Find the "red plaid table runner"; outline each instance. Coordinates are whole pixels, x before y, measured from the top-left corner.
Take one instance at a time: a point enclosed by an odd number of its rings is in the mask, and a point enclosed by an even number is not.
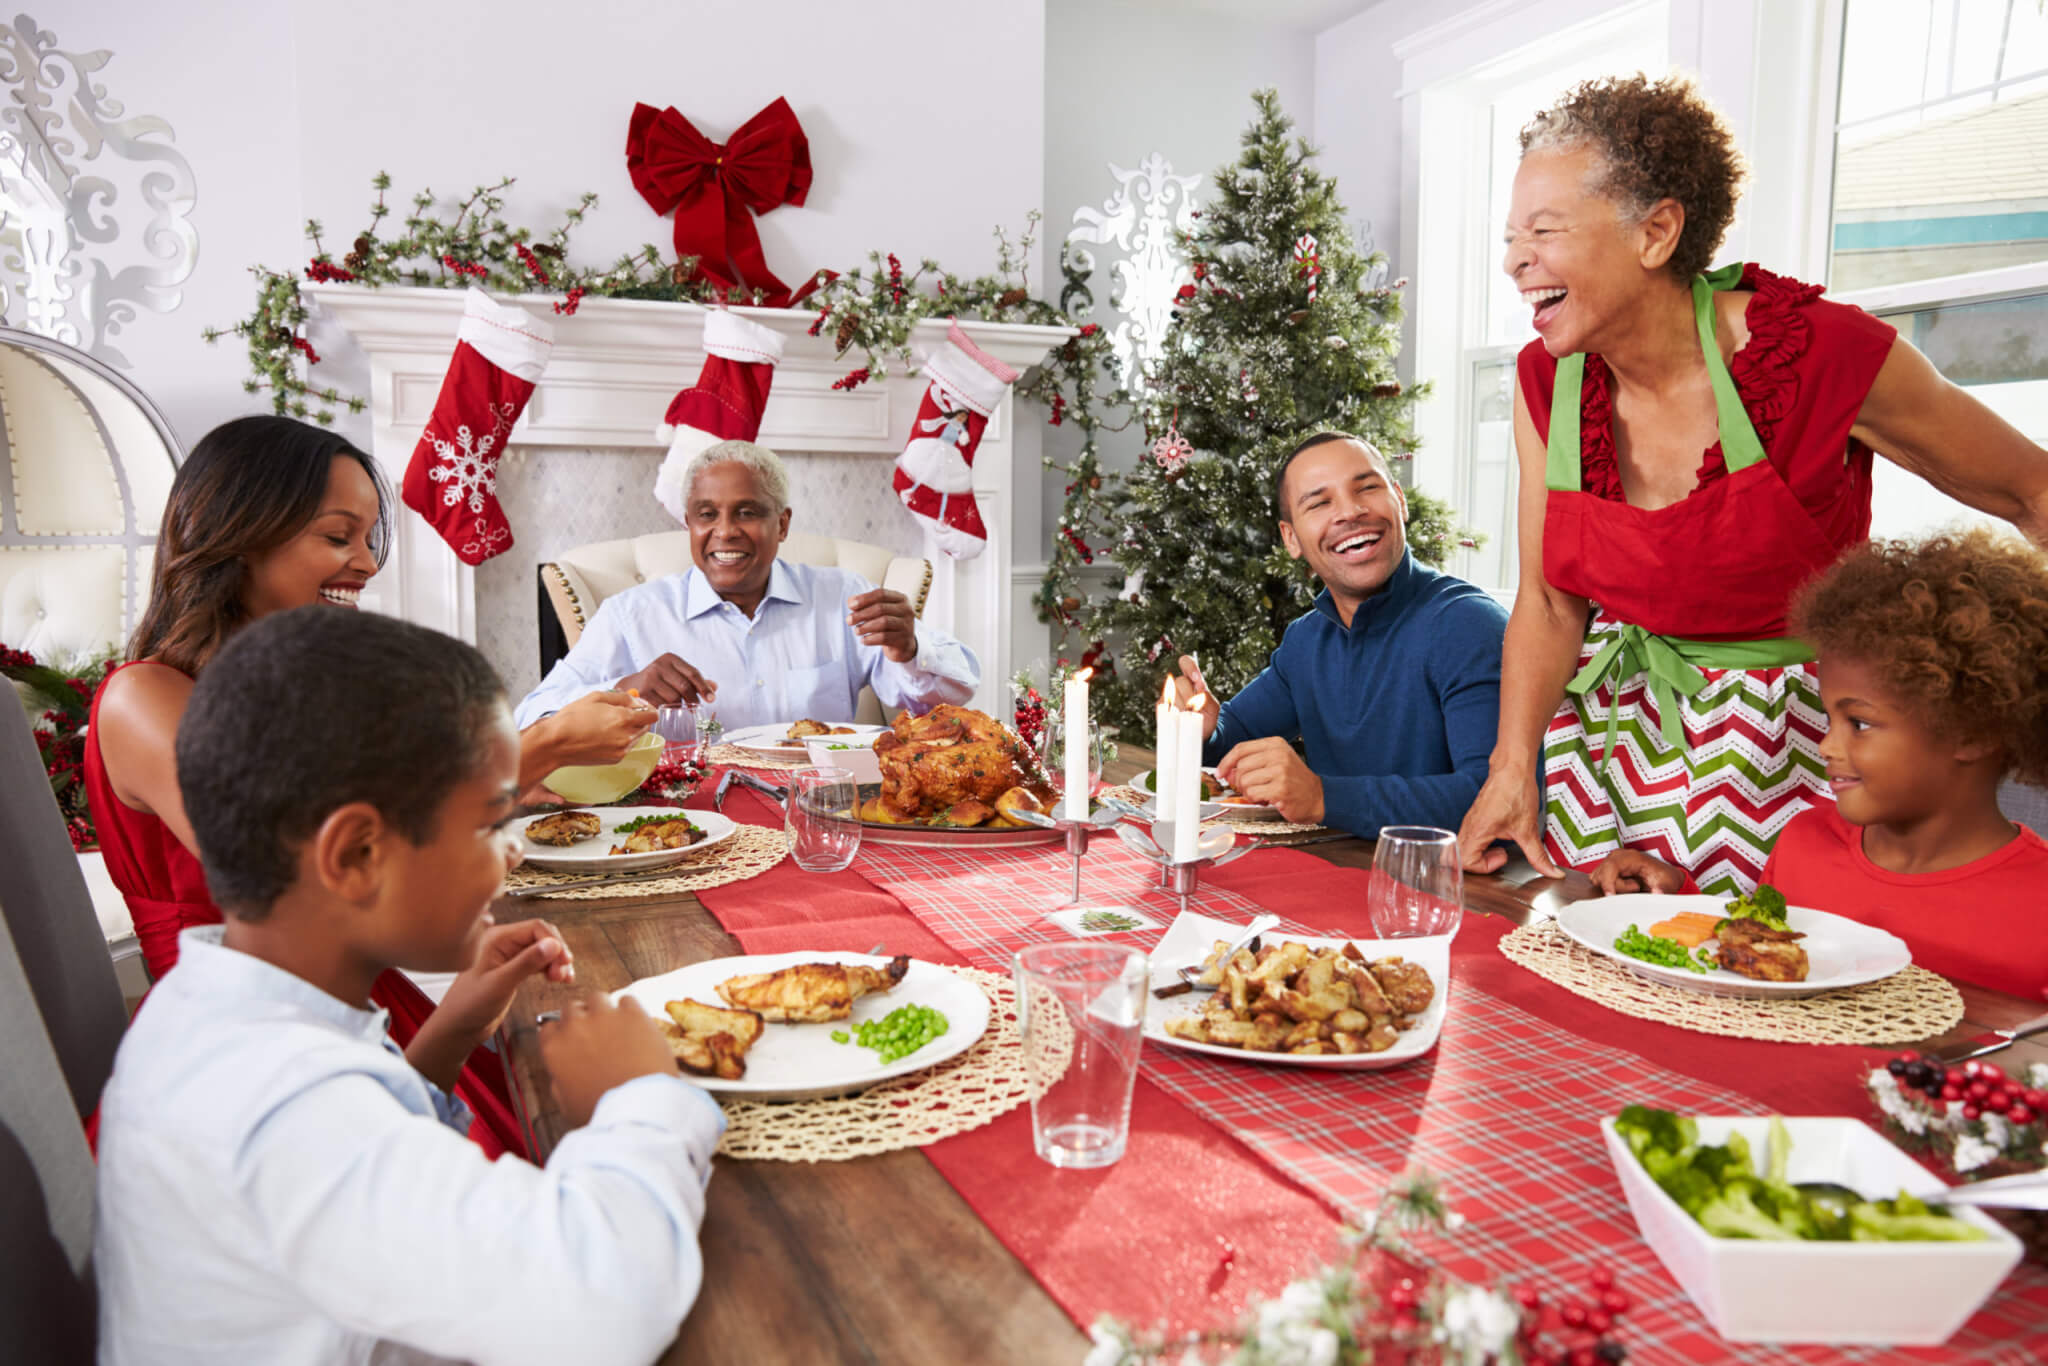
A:
[[[1723,1343],[1662,1267],[1636,1230],[1598,1134],[1598,1122],[1634,1100],[1691,1113],[1748,1113],[1757,1103],[1735,1091],[1657,1065],[1620,1047],[1575,1034],[1457,977],[1455,959],[1450,1011],[1434,1054],[1400,1069],[1348,1073],[1228,1061],[1151,1045],[1140,1056],[1143,1076],[1237,1138],[1251,1152],[1346,1213],[1369,1209],[1389,1180],[1415,1165],[1434,1170],[1472,1221],[1441,1253],[1453,1272],[1482,1281],[1531,1269],[1540,1288],[1583,1287],[1596,1264],[1615,1270],[1636,1302],[1626,1337],[1637,1360],[2022,1362],[2040,1359],[2025,1344],[2048,1323],[2048,1274],[2023,1267],[1961,1333],[1939,1350],[1753,1347]],[[949,945],[982,967],[1006,971],[1012,952],[1025,944],[1068,937],[1046,914],[1068,893],[1071,863],[1060,848],[982,852],[868,844],[856,867]],[[1354,891],[1365,875],[1316,862],[1311,875],[1293,881],[1259,878],[1259,903],[1221,885],[1204,885],[1194,902],[1203,913],[1241,919],[1261,909],[1281,914],[1290,933],[1367,933]],[[1083,897],[1089,903],[1130,904],[1167,923],[1178,906],[1155,888],[1153,869],[1113,839],[1097,839],[1083,863]],[[1162,932],[1147,930],[1113,937],[1149,948]],[[1222,879],[1275,855],[1260,852],[1218,875]],[[1531,976],[1529,991],[1562,990]],[[1756,1045],[1763,1066],[1773,1045]]]

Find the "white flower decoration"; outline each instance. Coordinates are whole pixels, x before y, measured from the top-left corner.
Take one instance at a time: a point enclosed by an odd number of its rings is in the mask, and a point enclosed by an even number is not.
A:
[[[1488,1359],[1502,1354],[1511,1344],[1521,1322],[1520,1311],[1501,1294],[1477,1287],[1464,1287],[1446,1296],[1435,1335],[1436,1340],[1445,1344],[1449,1355],[1464,1366],[1482,1366]]]

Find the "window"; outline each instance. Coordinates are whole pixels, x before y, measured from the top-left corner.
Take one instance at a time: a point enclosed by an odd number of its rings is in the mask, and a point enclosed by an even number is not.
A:
[[[2039,0],[1840,0],[1842,40],[1827,267],[1831,297],[1863,307],[1891,323],[1944,373],[2037,442],[2048,441],[2048,14]],[[1929,489],[1923,481],[1881,458],[1876,464],[1872,534],[1912,536],[1952,523],[1993,520]]]
[[[1516,353],[1534,336],[1528,307],[1500,268],[1500,239],[1519,156],[1519,132],[1531,117],[1579,81],[1603,75],[1662,71],[1667,65],[1669,15],[1664,0],[1619,6],[1421,89],[1419,111],[1415,374],[1434,383],[1435,395],[1418,409],[1418,477],[1423,486],[1450,499],[1464,521],[1486,537],[1481,548],[1463,551],[1446,569],[1491,590],[1505,594],[1517,581],[1516,476],[1512,413]]]

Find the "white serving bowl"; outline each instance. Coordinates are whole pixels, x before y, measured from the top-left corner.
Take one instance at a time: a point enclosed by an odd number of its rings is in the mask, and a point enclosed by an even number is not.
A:
[[[1772,1242],[1714,1237],[1655,1183],[1608,1118],[1600,1126],[1630,1208],[1644,1239],[1722,1337],[1731,1342],[1936,1345],[1945,1341],[1984,1303],[2022,1257],[2024,1248],[2010,1233],[1974,1209],[1958,1209],[1957,1216],[1987,1231],[1985,1242]],[[1788,1176],[1792,1182],[1833,1181],[1877,1198],[1940,1191],[1943,1183],[1865,1124],[1846,1118],[1785,1118],[1791,1141]],[[1759,1161],[1765,1150],[1768,1118],[1699,1117],[1697,1123],[1702,1144],[1722,1143],[1731,1132],[1741,1133]]]

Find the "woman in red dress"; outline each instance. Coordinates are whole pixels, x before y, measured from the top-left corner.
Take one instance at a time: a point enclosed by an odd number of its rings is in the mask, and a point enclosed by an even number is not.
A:
[[[1532,307],[1538,338],[1519,357],[1516,401],[1521,577],[1504,647],[1501,719],[1489,776],[1459,833],[1466,867],[1491,872],[1507,859],[1495,840],[1513,840],[1542,872],[1592,864],[1618,847],[1644,848],[1714,891],[1752,887],[1779,829],[1803,808],[1829,798],[1818,745],[1826,725],[1808,648],[1789,636],[1785,613],[1792,591],[1869,533],[1872,452],[1891,459],[1956,498],[2048,538],[2048,454],[1950,382],[1884,323],[1754,266],[1707,270],[1733,213],[1744,168],[1724,123],[1685,80],[1637,77],[1584,83],[1524,129],[1503,266]]]
[[[252,416],[223,424],[200,441],[177,473],[160,529],[150,601],[123,664],[109,674],[92,705],[84,765],[87,790],[108,872],[128,903],[149,972],[158,979],[176,963],[181,931],[223,919],[209,894],[178,787],[173,742],[197,672],[233,631],[264,614],[324,601],[348,610],[381,564],[388,538],[390,501],[369,458],[336,434],[290,419]],[[622,697],[597,693],[522,734],[522,786],[564,762],[613,762],[657,714]],[[490,1153],[525,1152],[502,1065],[489,1050],[477,1050],[456,1089],[478,1120],[472,1133]],[[392,1038],[405,1047],[435,1007],[403,974],[385,973],[373,998],[390,1012]],[[249,717],[249,743],[262,744],[263,717]]]

